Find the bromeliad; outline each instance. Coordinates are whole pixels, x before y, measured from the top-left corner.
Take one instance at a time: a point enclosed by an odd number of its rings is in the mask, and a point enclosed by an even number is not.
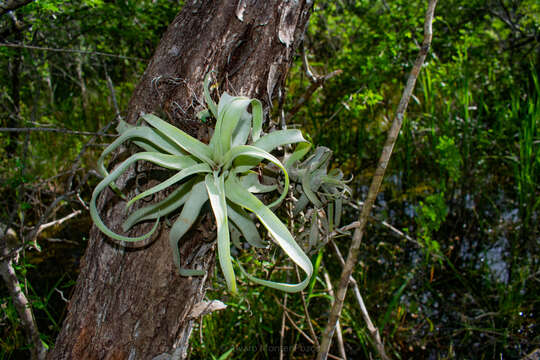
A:
[[[299,130],[281,130],[262,135],[263,111],[260,100],[223,94],[217,105],[211,97],[209,90],[209,75],[204,80],[204,94],[208,109],[203,116],[213,116],[216,120],[215,130],[209,144],[205,144],[152,114],[146,114],[141,117],[149,126],[132,126],[122,122],[118,128],[120,136],[104,150],[98,161],[98,168],[104,179],[95,187],[90,204],[91,216],[97,227],[106,235],[116,240],[132,242],[148,239],[155,231],[161,218],[182,207],[180,214],[170,229],[169,238],[175,264],[182,276],[192,276],[203,275],[205,271],[181,268],[178,242],[195,222],[204,204],[209,200],[217,226],[218,259],[230,292],[236,292],[236,282],[230,250],[231,231],[241,234],[250,245],[257,248],[268,247],[262,240],[256,225],[249,212],[253,213],[271,237],[283,250],[306,274],[306,279],[296,284],[274,282],[254,277],[239,266],[242,272],[253,282],[288,292],[298,292],[306,287],[313,272],[312,264],[286,227],[271,209],[283,202],[289,187],[289,175],[285,166],[271,152],[281,146],[297,143],[304,149],[306,142]],[[168,179],[127,201],[126,209],[137,201],[176,184],[180,185],[164,199],[156,203],[139,209],[130,214],[122,226],[124,231],[143,221],[156,219],[155,226],[146,234],[139,237],[128,237],[115,233],[104,224],[97,211],[96,202],[98,195],[109,186],[117,192],[121,192],[115,184],[116,179],[137,161],[146,161],[178,172]],[[266,205],[253,193],[265,193],[278,190],[278,186],[261,184],[258,173],[253,170],[266,160],[278,168],[284,177],[282,191],[275,201]],[[104,166],[105,157],[129,139],[143,150],[129,157],[109,173]]]

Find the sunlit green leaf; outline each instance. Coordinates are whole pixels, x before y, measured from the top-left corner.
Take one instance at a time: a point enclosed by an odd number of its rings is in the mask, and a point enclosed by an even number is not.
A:
[[[225,195],[224,181],[223,177],[216,174],[208,174],[205,179],[206,187],[217,225],[217,234],[218,254],[219,262],[227,284],[228,288],[231,293],[236,293],[236,282],[230,252],[230,243],[227,213],[227,207]]]
[[[195,270],[185,269],[181,267],[179,248],[178,242],[193,225],[200,213],[202,207],[208,199],[206,188],[202,179],[198,183],[194,185],[189,193],[184,205],[182,211],[170,230],[169,235],[170,246],[173,252],[173,258],[181,276],[197,276],[204,275],[204,270]]]
[[[230,176],[225,185],[225,192],[228,199],[254,213],[275,241],[292,260],[302,269],[306,272],[307,276],[303,281],[297,284],[279,283],[257,278],[249,274],[240,266],[240,268],[249,279],[257,283],[288,292],[297,292],[302,290],[306,287],[313,272],[313,268],[309,259],[295,241],[286,227],[269,208],[253,195],[241,187],[237,180],[234,176]]]
[[[214,161],[212,159],[212,153],[210,148],[205,144],[194,138],[172,125],[151,114],[145,114],[143,117],[145,121],[163,133],[166,137],[186,151],[194,156],[212,166],[214,165]]]

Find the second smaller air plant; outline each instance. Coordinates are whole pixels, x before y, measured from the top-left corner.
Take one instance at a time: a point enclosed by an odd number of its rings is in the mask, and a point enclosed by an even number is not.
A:
[[[303,244],[305,251],[311,253],[317,251],[326,244],[329,235],[339,227],[343,209],[343,204],[352,193],[351,188],[346,184],[352,180],[345,180],[342,172],[338,167],[330,170],[332,151],[326,147],[320,146],[314,149],[312,154],[305,159],[301,161],[310,149],[310,144],[303,143],[298,145],[294,153],[286,157],[285,164],[291,178],[293,199],[296,199],[292,212],[292,216],[298,219],[301,228],[309,228],[309,231],[299,231],[298,242]]]

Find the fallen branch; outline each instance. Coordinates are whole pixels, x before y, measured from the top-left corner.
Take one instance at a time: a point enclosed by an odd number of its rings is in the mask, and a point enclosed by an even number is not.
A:
[[[323,360],[327,359],[333,334],[342,309],[351,275],[356,264],[365,227],[379,190],[403,121],[403,117],[420,71],[430,46],[432,37],[432,24],[437,0],[430,0],[428,6],[425,18],[424,27],[424,39],[418,56],[412,69],[410,74],[395,115],[392,125],[390,129],[371,183],[366,200],[359,218],[359,227],[355,229],[350,249],[341,276],[337,291],[337,295],[330,314],[327,325],[322,335],[321,346],[316,359]]]

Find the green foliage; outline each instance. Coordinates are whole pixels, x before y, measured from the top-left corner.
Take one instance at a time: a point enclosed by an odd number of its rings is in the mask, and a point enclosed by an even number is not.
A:
[[[303,241],[305,250],[317,253],[326,242],[326,236],[340,226],[344,200],[348,199],[346,195],[351,195],[352,191],[343,178],[343,172],[337,168],[329,170],[332,152],[326,147],[317,147],[311,156],[301,162],[300,161],[309,150],[310,146],[300,145],[294,153],[286,159],[285,164],[289,171],[293,184],[293,197],[296,201],[291,215],[298,220],[303,228],[310,231],[299,232],[298,241]]]
[[[447,172],[450,180],[457,182],[459,181],[461,174],[461,170],[462,160],[461,155],[458,148],[455,143],[454,139],[448,137],[444,135],[438,139],[438,143],[436,147],[439,153],[439,155],[436,160],[439,165],[441,169]]]
[[[538,270],[537,244],[529,240],[539,238],[533,223],[539,218],[537,202],[540,197],[537,178],[538,130],[535,81],[538,64],[538,4],[533,1],[454,1],[438,2],[431,51],[421,72],[379,200],[377,215],[406,232],[420,247],[398,241],[383,226],[374,226],[368,233],[362,249],[364,261],[362,274],[369,311],[377,315],[391,308],[384,331],[401,357],[458,356],[467,355],[494,357],[500,352],[516,359],[535,349],[533,343],[520,340],[520,333],[498,331],[514,320],[522,329],[528,318],[499,315],[479,320],[487,331],[474,330],[469,337],[459,330],[465,324],[452,314],[474,318],[476,313],[500,310],[498,302],[516,291],[520,269],[527,266]],[[344,75],[329,80],[294,119],[310,132],[315,142],[333,149],[336,162],[347,172],[355,173],[353,188],[366,191],[385,137],[381,132],[387,129],[399,100],[402,85],[415,57],[422,34],[421,22],[426,1],[343,1],[318,3],[315,7],[305,46],[313,72],[324,75],[341,68]],[[302,63],[298,62],[289,81],[289,97],[292,105],[308,86]],[[393,307],[392,295],[400,288],[406,273],[415,273],[415,278],[402,292],[400,306]],[[511,306],[530,308],[536,285],[529,281],[526,295]],[[499,325],[490,347],[474,339],[489,337],[490,321]],[[360,321],[354,328],[360,339],[365,335]],[[428,254],[437,262],[417,261]],[[494,275],[496,271],[508,275],[508,280]],[[369,104],[363,94],[373,95]],[[370,308],[370,295],[377,305]],[[477,278],[488,279],[480,285]],[[439,340],[460,338],[455,342]]]
[[[519,157],[512,157],[515,162],[515,174],[519,204],[519,210],[520,216],[523,222],[523,234],[528,233],[532,228],[532,218],[540,204],[540,196],[534,196],[540,192],[540,184],[537,179],[540,179],[540,134],[539,130],[540,122],[540,86],[537,73],[533,70],[532,73],[532,87],[534,92],[526,97],[524,101],[518,100],[515,96],[512,100],[512,106],[510,110],[511,119],[520,123],[519,136],[518,140],[519,148]]]
[[[419,78],[372,220],[362,243],[362,260],[353,272],[373,320],[379,328],[388,352],[397,358],[498,358],[521,359],[538,347],[537,315],[538,301],[538,221],[539,217],[538,54],[539,3],[535,0],[450,0],[438,2],[432,47]],[[180,6],[176,1],[44,1],[37,1],[13,12],[24,26],[21,34],[14,33],[12,19],[6,15],[0,18],[0,30],[5,42],[17,42],[59,49],[80,49],[91,52],[81,54],[0,47],[0,120],[2,127],[47,126],[94,132],[110,122],[115,111],[109,98],[105,70],[113,81],[120,108],[124,109],[149,56]],[[304,44],[311,67],[320,76],[341,68],[343,74],[324,83],[292,120],[313,136],[308,140],[332,150],[332,160],[322,165],[328,175],[338,166],[355,180],[347,185],[356,191],[352,203],[363,199],[405,80],[421,43],[425,0],[316,2]],[[65,174],[87,137],[35,132],[27,134],[0,133],[1,213],[4,223],[12,212],[25,228],[33,224],[45,205],[67,189]],[[245,287],[245,297],[229,300],[229,310],[202,318],[202,339],[193,332],[191,357],[205,359],[222,356],[235,347],[229,358],[276,358],[279,345],[283,308],[268,288]],[[321,187],[313,193],[323,206],[317,208],[311,200],[289,224],[291,234],[308,249],[310,237],[324,243],[326,229],[331,229],[332,210],[336,227],[337,202]],[[348,296],[341,320],[349,358],[369,358],[373,353],[369,335],[356,304]],[[282,271],[281,253],[263,249],[240,251],[230,250],[248,272],[264,279],[291,282],[289,272]],[[8,296],[1,289],[1,357],[26,358],[24,333]],[[311,324],[319,335],[326,320],[329,303],[325,282],[316,272],[307,288]],[[28,272],[31,298],[47,308],[59,324],[64,303],[44,300],[55,282],[35,281],[32,276],[52,272],[39,262]],[[300,58],[290,72],[284,111],[293,107],[309,85]],[[311,345],[286,321],[284,340],[291,358],[313,358],[313,351],[301,352]],[[309,336],[310,331],[300,296],[290,297],[286,305],[297,326]],[[340,262],[323,246],[315,271],[328,272],[333,280],[339,278]],[[81,171],[95,168],[104,140],[100,140],[83,156],[75,181],[82,181]],[[42,310],[36,309],[40,329],[52,343],[57,329]],[[79,259],[83,245],[75,252],[46,250],[34,258]],[[304,193],[301,178],[292,179],[295,166],[307,162],[299,159],[293,167],[285,167],[294,185],[290,195],[299,200]],[[264,184],[274,188],[283,184],[267,182],[279,172],[268,163],[262,170]],[[357,219],[358,212],[344,204],[340,222],[346,224]],[[217,279],[208,297],[226,298],[223,282]],[[243,249],[242,234],[230,220],[231,241]],[[95,182],[92,178],[79,195],[87,203]],[[380,220],[403,230],[409,240],[395,236]],[[338,246],[346,252],[350,235],[340,234]],[[20,116],[16,122],[12,116],[18,92],[20,100]],[[98,57],[93,50],[129,57]],[[87,227],[79,237],[70,232],[67,239],[88,237]],[[176,189],[176,200],[187,193]],[[67,207],[78,206],[79,202],[67,202]]]
[[[425,245],[425,254],[427,258],[433,255],[434,256],[440,259],[441,251],[439,243],[433,238],[434,233],[439,230],[441,226],[445,221],[448,214],[448,208],[446,205],[444,197],[444,193],[438,193],[426,197],[425,202],[421,201],[416,209],[417,211],[417,220],[419,234]]]

